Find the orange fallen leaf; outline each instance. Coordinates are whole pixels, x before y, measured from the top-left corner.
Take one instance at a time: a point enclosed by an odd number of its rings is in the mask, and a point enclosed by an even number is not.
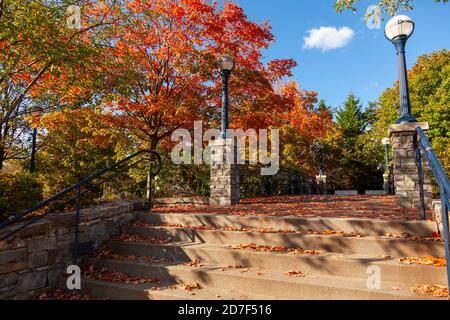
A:
[[[285,276],[294,277],[306,277],[306,274],[302,272],[298,271],[291,271],[284,273]]]

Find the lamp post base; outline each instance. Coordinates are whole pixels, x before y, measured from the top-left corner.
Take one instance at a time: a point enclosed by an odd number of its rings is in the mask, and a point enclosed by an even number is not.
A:
[[[409,114],[401,116],[397,121],[397,124],[416,123],[418,122],[418,121],[413,115]]]

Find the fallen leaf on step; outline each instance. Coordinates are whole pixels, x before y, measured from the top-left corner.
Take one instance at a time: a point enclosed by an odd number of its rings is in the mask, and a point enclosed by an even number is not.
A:
[[[188,291],[197,290],[203,289],[202,288],[202,286],[200,284],[196,283],[192,283],[190,284],[185,284],[181,285],[181,289]]]
[[[440,298],[447,298],[449,295],[448,288],[444,286],[438,285],[414,285],[409,289],[413,292],[417,294],[427,295]]]
[[[203,267],[203,266],[200,260],[196,260],[194,261],[182,264],[181,266],[183,266],[197,268]]]
[[[285,276],[294,277],[306,277],[306,274],[302,272],[298,271],[291,271],[284,273]]]

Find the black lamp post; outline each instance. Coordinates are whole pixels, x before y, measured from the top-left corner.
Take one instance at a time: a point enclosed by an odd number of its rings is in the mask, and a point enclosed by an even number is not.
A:
[[[389,154],[389,147],[391,143],[391,142],[389,138],[385,138],[382,140],[382,144],[383,144],[385,148],[386,162],[386,171],[390,170],[389,169],[389,161],[390,163]]]
[[[324,176],[324,151],[325,147],[323,143],[317,142],[319,143],[314,143],[311,147],[311,153],[312,153],[314,157],[318,157],[319,163],[319,174],[320,176]]]
[[[234,58],[228,55],[223,55],[219,60],[219,65],[223,83],[222,102],[222,109],[221,132],[221,137],[224,139],[228,138],[227,131],[229,127],[228,116],[229,98],[229,94],[228,90],[229,86],[229,80],[231,73],[234,68]]]
[[[409,92],[407,74],[407,70],[405,54],[405,49],[407,41],[414,31],[415,25],[411,18],[404,15],[400,15],[392,18],[386,25],[385,32],[387,39],[393,43],[397,51],[400,95],[400,117],[397,123],[400,124],[417,122],[417,120],[411,113],[411,109]]]
[[[320,143],[318,144],[319,156],[319,162],[320,160],[319,169],[319,175],[322,176],[324,175],[324,170],[323,166],[324,158],[324,148],[325,150],[324,144]]]
[[[34,173],[35,171],[35,164],[36,152],[37,132],[37,128],[33,128],[32,141],[32,148],[30,164],[30,173]],[[30,111],[28,112],[33,116],[40,117],[43,113],[43,109],[40,107],[32,107]]]

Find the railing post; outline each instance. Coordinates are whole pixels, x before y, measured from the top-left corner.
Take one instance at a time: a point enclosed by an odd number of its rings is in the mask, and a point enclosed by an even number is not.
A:
[[[73,264],[76,265],[79,257],[79,249],[78,251],[79,243],[79,234],[80,214],[80,205],[81,189],[79,186],[77,190],[76,207],[76,213],[75,234],[75,238],[73,250]]]
[[[449,228],[449,223],[448,214],[449,210],[448,205],[448,199],[446,194],[442,185],[439,185],[441,192],[441,198],[442,220],[444,228],[443,232],[446,233],[442,236],[444,237],[445,245],[446,263],[447,269],[447,273],[448,287],[450,291],[450,246],[449,235],[450,237]],[[449,297],[450,299],[450,294]]]
[[[151,170],[150,173],[150,178],[149,195],[149,207],[151,211],[153,208],[153,174]]]
[[[414,147],[414,155],[418,170],[418,178],[420,202],[420,212],[421,218],[422,220],[426,220],[426,206],[425,202],[424,185],[424,178],[422,162],[421,151],[420,151],[418,138],[417,133],[417,131],[414,135],[414,141],[413,139]]]
[[[153,171],[153,165],[151,161],[150,162],[149,166],[148,179],[147,192],[148,206],[149,210],[153,209],[153,174],[152,169]]]

